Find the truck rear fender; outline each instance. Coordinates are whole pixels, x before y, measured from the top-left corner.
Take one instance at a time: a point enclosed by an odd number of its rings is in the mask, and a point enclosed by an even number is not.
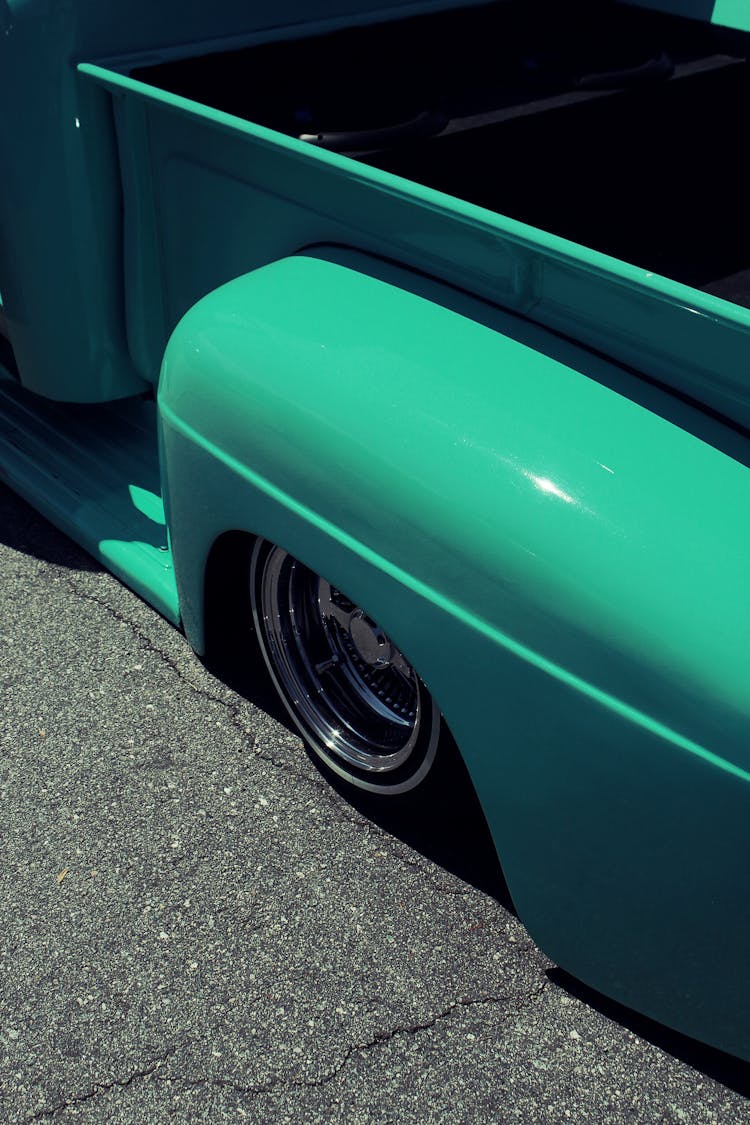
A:
[[[745,951],[750,933],[750,897],[736,894],[750,843],[747,797],[750,778],[750,613],[746,561],[750,552],[750,480],[745,439],[567,341],[434,282],[354,252],[325,248],[284,259],[231,282],[200,301],[179,324],[166,350],[159,395],[170,524],[184,620],[191,641],[201,649],[205,565],[213,544],[226,531],[248,531],[284,547],[368,609],[421,673],[450,724],[486,813],[519,914],[545,950],[588,983],[667,1022],[703,1036],[709,1016],[718,1046],[748,1054],[750,1039],[734,1017],[737,987],[750,991]]]

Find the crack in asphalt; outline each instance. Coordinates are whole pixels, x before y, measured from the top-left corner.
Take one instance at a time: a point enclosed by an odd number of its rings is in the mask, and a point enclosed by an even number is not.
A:
[[[269,1093],[278,1088],[290,1089],[309,1089],[322,1088],[337,1078],[355,1055],[362,1055],[403,1036],[417,1035],[429,1030],[450,1017],[457,1011],[485,1005],[508,1004],[508,996],[487,995],[478,997],[460,997],[452,1001],[438,1012],[423,1021],[401,1025],[377,1032],[367,1041],[354,1044],[347,1049],[336,1065],[318,1078],[290,1078],[280,1075],[265,1083],[253,1085],[245,1085],[230,1079],[220,1078],[186,1079],[179,1076],[172,1076],[171,1080],[180,1082],[184,1087],[191,1088],[205,1086],[229,1089],[241,1095],[258,1096]],[[507,1017],[517,1016],[535,1005],[553,983],[546,979],[521,1002],[507,1012]]]
[[[245,1085],[229,1079],[209,1078],[190,1080],[177,1075],[166,1075],[163,1080],[175,1081],[188,1088],[207,1086],[230,1089],[242,1095],[258,1096],[280,1087],[291,1089],[311,1089],[324,1087],[337,1078],[355,1055],[365,1054],[400,1037],[416,1035],[431,1029],[460,1010],[467,1010],[478,1006],[508,1003],[508,996],[485,995],[477,997],[460,997],[450,1002],[441,1010],[422,1021],[402,1025],[376,1032],[369,1040],[354,1044],[346,1050],[336,1065],[318,1078],[298,1079],[279,1076],[263,1084]],[[145,1064],[124,1077],[93,1082],[85,1092],[67,1097],[24,1118],[24,1125],[50,1118],[66,1110],[74,1108],[114,1089],[126,1089],[141,1080],[159,1076],[158,1072],[177,1051],[190,1043],[192,1039],[185,1039],[168,1047]],[[515,1016],[533,1006],[552,983],[546,978],[529,996],[506,1014]]]
[[[460,997],[452,1001],[443,1009],[425,1021],[401,1026],[377,1033],[366,1043],[354,1045],[348,1049],[339,1063],[320,1079],[304,1081],[304,1086],[322,1086],[327,1084],[338,1076],[355,1054],[363,1054],[404,1035],[416,1035],[431,1029],[441,1022],[450,1018],[457,1010],[467,1010],[478,1006],[500,1004],[509,1002],[507,996],[486,995],[478,997]],[[523,1002],[515,1006],[511,1014],[515,1016],[535,1005],[541,996],[552,983],[546,978]]]
[[[217,705],[227,711],[232,724],[248,743],[253,756],[288,774],[298,780],[304,781],[311,788],[330,798],[331,790],[324,782],[290,766],[257,748],[254,735],[241,717],[240,712],[243,706],[253,706],[246,701],[235,703],[208,689],[193,682],[173,657],[156,644],[136,622],[104,600],[78,586],[72,578],[66,578],[65,583],[76,596],[95,604],[120,623],[126,626],[137,640],[163,663],[192,691],[206,701]]]
[[[51,1118],[62,1112],[76,1107],[115,1089],[126,1089],[139,1081],[151,1078],[179,1083],[183,1088],[213,1087],[227,1089],[244,1096],[260,1096],[279,1088],[292,1090],[322,1088],[336,1079],[344,1070],[354,1056],[366,1054],[401,1037],[418,1035],[433,1028],[456,1013],[485,1005],[508,1004],[508,996],[485,995],[477,997],[457,997],[436,1013],[421,1021],[401,1025],[375,1032],[370,1039],[348,1047],[337,1063],[318,1078],[291,1078],[280,1075],[265,1083],[248,1085],[226,1078],[211,1078],[189,1079],[175,1073],[162,1076],[157,1073],[177,1051],[194,1040],[186,1039],[172,1045],[125,1077],[96,1081],[83,1093],[67,1097],[24,1118],[24,1125]],[[538,987],[506,1013],[506,1018],[516,1016],[535,1005],[553,982],[546,978]]]
[[[235,703],[208,689],[194,683],[173,657],[158,646],[136,622],[101,598],[80,588],[72,577],[66,576],[62,581],[75,595],[95,604],[113,618],[128,628],[133,636],[174,673],[185,686],[201,698],[220,707],[227,713],[231,723],[248,743],[248,747],[254,758],[261,760],[296,780],[303,782],[341,816],[354,826],[375,833],[383,843],[388,844],[390,853],[401,863],[418,871],[433,889],[447,895],[465,897],[477,894],[474,887],[449,887],[437,880],[419,860],[403,855],[394,844],[392,837],[375,823],[357,813],[347,805],[323,779],[312,776],[286,762],[282,762],[257,747],[255,737],[243,720],[240,713],[243,706],[249,703]]]
[[[154,1075],[158,1070],[185,1042],[181,1042],[171,1046],[144,1066],[137,1069],[124,1078],[117,1078],[100,1082],[94,1082],[86,1092],[62,1100],[54,1105],[38,1111],[28,1116],[24,1120],[26,1125],[32,1122],[51,1118],[61,1112],[84,1103],[115,1088],[127,1088],[140,1079],[145,1079]]]

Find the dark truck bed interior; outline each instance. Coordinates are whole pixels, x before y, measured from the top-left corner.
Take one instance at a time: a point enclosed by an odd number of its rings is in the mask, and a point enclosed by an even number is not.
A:
[[[345,31],[303,41],[273,43],[245,50],[178,61],[132,72],[134,77],[393,172],[738,303],[750,307],[750,228],[746,148],[750,37],[601,0],[565,4],[509,0],[499,3]]]

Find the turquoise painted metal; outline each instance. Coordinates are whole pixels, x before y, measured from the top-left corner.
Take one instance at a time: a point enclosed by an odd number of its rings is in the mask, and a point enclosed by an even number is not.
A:
[[[126,211],[137,216],[159,213],[159,224],[140,222],[124,230],[128,330],[140,342],[151,341],[151,350],[138,346],[143,373],[156,372],[165,343],[180,317],[200,298],[226,280],[317,242],[341,243],[390,258],[476,294],[575,339],[750,426],[750,376],[746,360],[750,343],[750,309],[741,307],[444,194],[320,149],[92,64],[80,64],[79,72],[112,92],[120,144]],[[149,167],[148,181],[130,172],[134,165]],[[231,215],[231,223],[216,223],[218,214]]]
[[[334,254],[289,258],[227,285],[199,303],[181,322],[167,349],[160,398],[178,585],[188,633],[200,634],[205,554],[221,532],[240,527],[278,542],[366,606],[422,674],[455,732],[489,821],[519,915],[545,950],[595,987],[662,1020],[746,1056],[750,1054],[747,1014],[750,904],[743,894],[750,834],[750,691],[750,603],[746,591],[750,536],[749,445],[654,392],[635,402],[620,371],[512,317],[362,258]]]
[[[0,119],[0,280],[2,320],[18,365],[0,385],[0,470],[4,477],[165,613],[203,650],[205,564],[220,535],[236,530],[277,542],[366,607],[424,677],[454,733],[484,808],[520,916],[549,955],[590,984],[662,1021],[750,1060],[747,876],[750,829],[750,606],[747,559],[750,555],[750,311],[459,200],[138,81],[131,71],[167,59],[462,5],[344,0],[103,5],[92,0],[0,0],[0,99],[19,110]],[[743,29],[743,6],[683,0],[680,13]],[[641,4],[675,12],[672,0]]]

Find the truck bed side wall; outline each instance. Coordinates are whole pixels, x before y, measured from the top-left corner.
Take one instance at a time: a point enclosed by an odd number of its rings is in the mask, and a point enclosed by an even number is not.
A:
[[[311,244],[337,242],[398,261],[524,315],[685,394],[746,425],[750,425],[750,380],[746,359],[750,349],[750,311],[433,190],[327,152],[95,66],[84,66],[81,71],[112,89],[125,183],[127,306],[127,322],[144,368],[155,369],[170,331],[194,302],[227,280]]]

